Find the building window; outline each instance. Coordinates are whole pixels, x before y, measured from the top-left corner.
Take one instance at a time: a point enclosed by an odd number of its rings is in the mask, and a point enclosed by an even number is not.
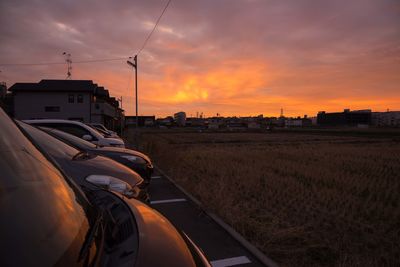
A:
[[[45,108],[45,112],[60,112],[60,107],[58,106],[46,106]]]
[[[74,94],[68,94],[68,103],[74,103]]]
[[[77,97],[77,103],[83,103],[83,95],[82,94],[78,94]]]

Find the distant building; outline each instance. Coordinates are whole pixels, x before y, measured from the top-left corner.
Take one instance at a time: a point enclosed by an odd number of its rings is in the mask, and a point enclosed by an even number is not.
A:
[[[208,129],[214,129],[212,130],[223,128],[225,127],[224,118],[222,117],[210,117],[205,121],[205,125],[206,123]],[[187,125],[188,123],[189,118],[187,121]]]
[[[373,112],[372,115],[372,123],[374,126],[385,127],[400,127],[400,111],[389,111],[385,112]]]
[[[20,119],[64,119],[103,124],[108,128],[113,129],[120,126],[123,121],[124,115],[124,111],[119,106],[118,101],[114,98],[109,96],[109,92],[104,87],[100,87],[91,80],[42,80],[37,83],[16,83],[8,89],[12,92],[13,104],[13,113],[15,118]]]
[[[318,125],[317,124],[317,117],[312,117],[310,118],[311,120],[311,124],[314,126]]]
[[[169,127],[173,125],[174,120],[175,119],[170,116],[169,116],[165,118],[159,118],[156,120],[156,124],[159,126]]]
[[[220,125],[218,123],[212,122],[213,123],[208,123],[208,129],[213,129],[214,130],[219,129]]]
[[[261,124],[255,121],[249,121],[247,124],[247,128],[250,129],[259,129],[261,128]]]
[[[312,119],[307,118],[307,116],[303,117],[305,118],[299,118],[301,117],[296,118],[292,118],[288,119],[285,120],[285,126],[288,127],[305,127],[312,126]]]
[[[303,126],[303,122],[302,119],[286,119],[285,122],[285,126],[288,127],[301,127]]]
[[[230,120],[227,124],[227,129],[231,131],[237,131],[246,130],[248,128],[247,123],[243,122],[240,120]]]
[[[191,117],[186,119],[185,126],[190,127],[202,127],[206,125],[205,120],[206,119],[200,118],[195,118]]]
[[[154,115],[152,116],[138,116],[138,126],[141,127],[151,127],[155,126],[155,124],[156,120]],[[128,126],[135,126],[136,122],[136,116],[126,116],[125,119],[125,125]]]
[[[360,110],[350,111],[349,109],[345,109],[343,112],[327,113],[324,111],[319,112],[317,116],[317,124],[323,126],[348,126],[367,125],[371,125],[371,114],[372,114],[371,110]]]
[[[174,120],[177,126],[185,126],[186,122],[186,113],[184,112],[179,112],[174,114]]]

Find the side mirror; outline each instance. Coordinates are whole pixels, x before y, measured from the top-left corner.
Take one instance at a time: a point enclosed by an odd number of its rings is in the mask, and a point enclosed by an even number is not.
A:
[[[90,135],[83,135],[82,138],[83,139],[87,141],[91,141],[92,140],[92,136]]]

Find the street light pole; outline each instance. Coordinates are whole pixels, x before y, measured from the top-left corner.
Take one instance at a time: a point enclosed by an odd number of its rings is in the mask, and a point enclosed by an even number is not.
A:
[[[135,91],[136,107],[136,128],[138,128],[138,87],[137,70],[138,66],[137,59],[137,55],[134,56],[135,72]]]
[[[137,56],[136,54],[133,58],[133,62],[132,62],[128,60],[127,63],[128,65],[132,66],[135,70],[135,108],[136,114],[135,127],[135,144],[137,150],[138,148],[138,141],[137,137],[138,127],[138,86],[137,81],[138,83],[137,72],[137,67],[138,69],[137,60]]]

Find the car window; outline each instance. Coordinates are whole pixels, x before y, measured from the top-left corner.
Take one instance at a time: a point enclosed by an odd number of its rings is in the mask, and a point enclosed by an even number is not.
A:
[[[1,127],[0,134],[0,190],[2,197],[0,204],[0,266],[52,266],[57,264],[63,266],[78,266],[83,264],[78,262],[79,253],[89,228],[88,210],[89,205],[79,189],[74,186],[26,137],[21,131],[7,116],[0,107],[0,123]]]
[[[94,139],[94,136],[86,129],[80,126],[71,124],[60,124],[55,127],[55,128],[73,135],[78,137],[81,138],[85,135],[89,135],[93,137]]]
[[[100,124],[94,124],[94,126],[101,129],[105,131],[109,131],[108,130],[104,125]]]
[[[22,122],[17,122],[41,148],[50,154],[50,156],[57,158],[66,158],[70,159],[74,156],[80,151],[73,147],[68,145],[63,142],[44,132],[32,126]]]
[[[96,131],[93,130],[92,132],[82,126],[68,123],[64,123],[44,122],[30,122],[31,124],[36,126],[40,126],[58,129],[58,130],[63,131],[78,137],[81,138],[85,135],[91,135],[92,137],[92,141],[97,141],[103,137],[101,134]]]
[[[89,149],[93,149],[97,147],[97,146],[92,143],[87,141],[68,133],[55,129],[46,128],[42,128],[42,130],[76,147],[78,147],[85,150]]]

